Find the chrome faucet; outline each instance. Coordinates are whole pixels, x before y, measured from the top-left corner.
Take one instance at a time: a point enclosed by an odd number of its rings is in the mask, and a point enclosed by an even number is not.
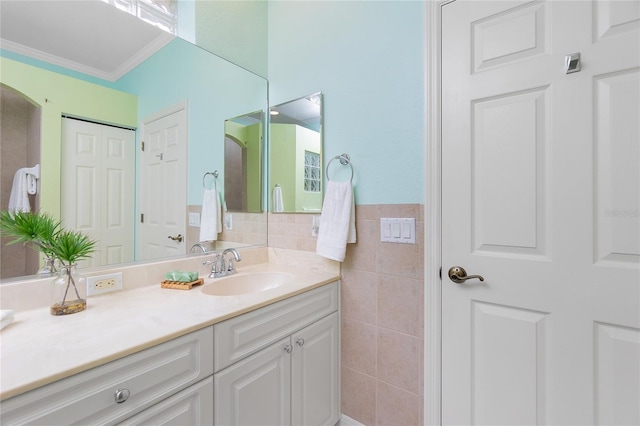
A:
[[[196,248],[199,248],[202,252],[203,253],[207,253],[207,251],[203,244],[199,243],[197,243],[193,245],[190,250],[191,253],[194,253]]]
[[[209,278],[217,278],[235,274],[236,272],[234,262],[242,261],[240,255],[235,248],[230,248],[225,250],[221,253],[214,253],[216,257],[212,260],[203,261],[203,264],[212,264],[211,274],[210,272]],[[231,253],[234,257],[227,262],[227,253]]]
[[[238,262],[241,261],[241,257],[237,250],[233,248],[229,248],[224,250],[221,257],[220,264],[222,271],[226,271],[226,275],[231,275],[236,273],[234,262]],[[226,264],[226,257],[227,253],[231,253],[233,255],[233,259],[229,259],[228,264]]]

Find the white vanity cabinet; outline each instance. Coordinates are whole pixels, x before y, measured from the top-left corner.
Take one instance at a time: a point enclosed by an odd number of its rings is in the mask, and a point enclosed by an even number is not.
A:
[[[214,325],[214,363],[216,372],[214,376],[214,400],[215,412],[214,425],[246,425],[250,424],[273,425],[333,425],[339,421],[339,288],[337,282]]]
[[[209,377],[162,401],[124,421],[118,426],[143,425],[164,426],[213,425],[213,376]]]
[[[130,418],[129,424],[170,424],[183,425],[187,419],[194,419],[191,424],[210,424],[213,416],[212,398],[213,386],[211,377],[213,373],[213,332],[211,326],[139,352],[6,400],[0,403],[2,425],[27,424],[49,425],[76,424],[115,424]]]

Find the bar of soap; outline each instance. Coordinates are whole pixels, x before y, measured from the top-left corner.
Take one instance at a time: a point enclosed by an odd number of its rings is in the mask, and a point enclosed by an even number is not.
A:
[[[190,282],[198,280],[198,272],[192,271],[171,271],[166,273],[165,274],[165,280],[171,281],[182,282]]]

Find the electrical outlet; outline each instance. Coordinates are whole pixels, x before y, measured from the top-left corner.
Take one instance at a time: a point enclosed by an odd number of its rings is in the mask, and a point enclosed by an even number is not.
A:
[[[200,214],[196,212],[189,212],[188,216],[189,220],[188,226],[199,227],[200,225]]]
[[[87,279],[87,292],[89,296],[101,294],[114,291],[121,290],[122,288],[122,273],[120,272],[104,275],[89,277]]]

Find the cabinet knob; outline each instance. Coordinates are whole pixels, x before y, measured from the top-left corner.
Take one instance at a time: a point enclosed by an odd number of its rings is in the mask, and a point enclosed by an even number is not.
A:
[[[288,344],[284,346],[284,351],[288,353],[291,353],[293,348],[290,344]]]
[[[127,389],[117,389],[115,393],[114,398],[116,403],[124,403],[130,396],[130,391]]]
[[[303,346],[305,342],[303,338],[297,338],[295,342],[300,346]]]

